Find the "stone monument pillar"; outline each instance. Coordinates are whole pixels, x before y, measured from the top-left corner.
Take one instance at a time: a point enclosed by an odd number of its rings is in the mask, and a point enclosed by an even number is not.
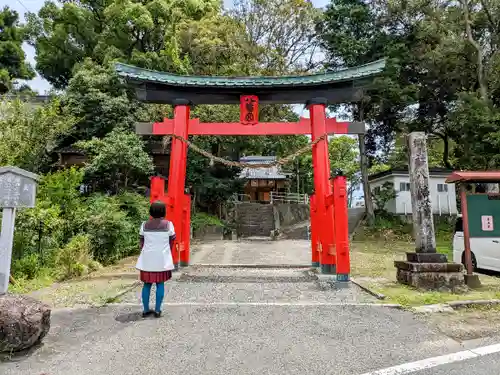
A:
[[[45,337],[50,328],[50,317],[51,311],[49,306],[28,296],[7,294],[9,285],[16,209],[34,207],[35,202],[37,175],[15,167],[0,167],[0,207],[2,211],[2,219],[0,237],[0,353],[6,352],[10,353],[30,348]]]
[[[446,256],[436,252],[436,246],[432,205],[429,184],[429,172],[425,132],[412,132],[408,138],[410,193],[411,193],[413,226],[415,245],[415,252],[408,252],[406,261],[395,261],[398,282],[419,288],[428,289],[455,289],[463,285],[463,265],[454,263],[448,263]]]

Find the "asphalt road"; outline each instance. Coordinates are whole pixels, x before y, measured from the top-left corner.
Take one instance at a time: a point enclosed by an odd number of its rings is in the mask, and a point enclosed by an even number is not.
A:
[[[305,269],[226,268],[201,266],[188,269],[167,284],[163,318],[141,319],[138,289],[124,295],[119,303],[101,308],[85,308],[53,311],[51,331],[42,345],[31,352],[15,356],[0,364],[0,375],[135,375],[140,374],[199,375],[327,374],[350,375],[397,375],[406,374],[429,375],[499,375],[500,344],[495,353],[479,356],[480,347],[500,343],[500,338],[460,343],[435,330],[427,321],[407,311],[378,305],[378,301],[352,284],[344,289],[329,288],[311,279]],[[260,254],[251,254],[252,245],[237,243],[225,246],[205,246],[194,258],[207,263],[253,263],[273,257],[287,264],[303,244],[294,248],[292,241],[275,246],[271,244],[254,245]],[[297,263],[302,264],[302,258],[296,256]]]
[[[488,375],[495,375],[500,373],[499,365],[500,361],[500,354],[497,353],[481,357],[439,366],[434,368],[420,371],[415,373],[415,375]]]
[[[87,309],[59,312],[54,315],[52,332],[43,347],[31,354],[0,365],[0,373],[6,375],[31,374],[70,375],[91,374],[96,375],[161,373],[182,374],[359,374],[420,359],[462,350],[459,344],[432,331],[410,313],[384,307],[364,306],[251,305],[213,306],[189,305],[165,306],[165,316],[160,319],[140,319],[136,307],[123,305],[96,309]]]
[[[391,308],[369,305],[286,304],[278,305],[271,303],[219,303],[214,305],[192,302],[171,302],[164,307],[165,316],[159,319],[141,319],[136,306],[122,304],[96,309],[63,310],[54,313],[52,330],[42,346],[31,353],[22,355],[0,364],[0,374],[5,375],[36,374],[59,375],[132,375],[148,373],[191,374],[346,374],[380,374],[373,371],[465,350],[463,345],[434,331],[411,313]],[[491,355],[436,367],[414,373],[424,375],[466,374],[472,375],[497,374],[499,354]],[[382,372],[380,375],[391,375],[400,373]]]

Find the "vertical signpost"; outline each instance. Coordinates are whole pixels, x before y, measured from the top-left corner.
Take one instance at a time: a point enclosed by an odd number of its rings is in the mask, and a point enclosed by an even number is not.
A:
[[[12,251],[14,235],[15,216],[17,208],[30,208],[34,207],[35,203],[36,188],[38,176],[32,173],[16,167],[0,167],[0,208],[2,208],[2,219],[0,239],[0,295],[5,294],[8,289],[12,256]]]

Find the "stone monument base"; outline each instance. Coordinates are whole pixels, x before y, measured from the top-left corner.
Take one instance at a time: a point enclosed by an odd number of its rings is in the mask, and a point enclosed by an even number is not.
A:
[[[463,272],[464,268],[462,264],[454,263],[446,263],[446,257],[442,254],[435,254],[407,253],[407,261],[395,261],[395,266],[397,270],[397,281],[403,284],[411,286],[419,289],[430,290],[442,290],[461,291],[464,287],[464,277]]]

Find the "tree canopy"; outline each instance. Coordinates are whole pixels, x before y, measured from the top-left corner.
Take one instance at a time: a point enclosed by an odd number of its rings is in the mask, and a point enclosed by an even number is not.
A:
[[[35,73],[31,66],[25,61],[26,57],[21,45],[25,39],[24,29],[19,23],[19,14],[5,6],[0,12],[0,94],[4,94],[11,89],[15,80],[20,79],[34,79]]]

